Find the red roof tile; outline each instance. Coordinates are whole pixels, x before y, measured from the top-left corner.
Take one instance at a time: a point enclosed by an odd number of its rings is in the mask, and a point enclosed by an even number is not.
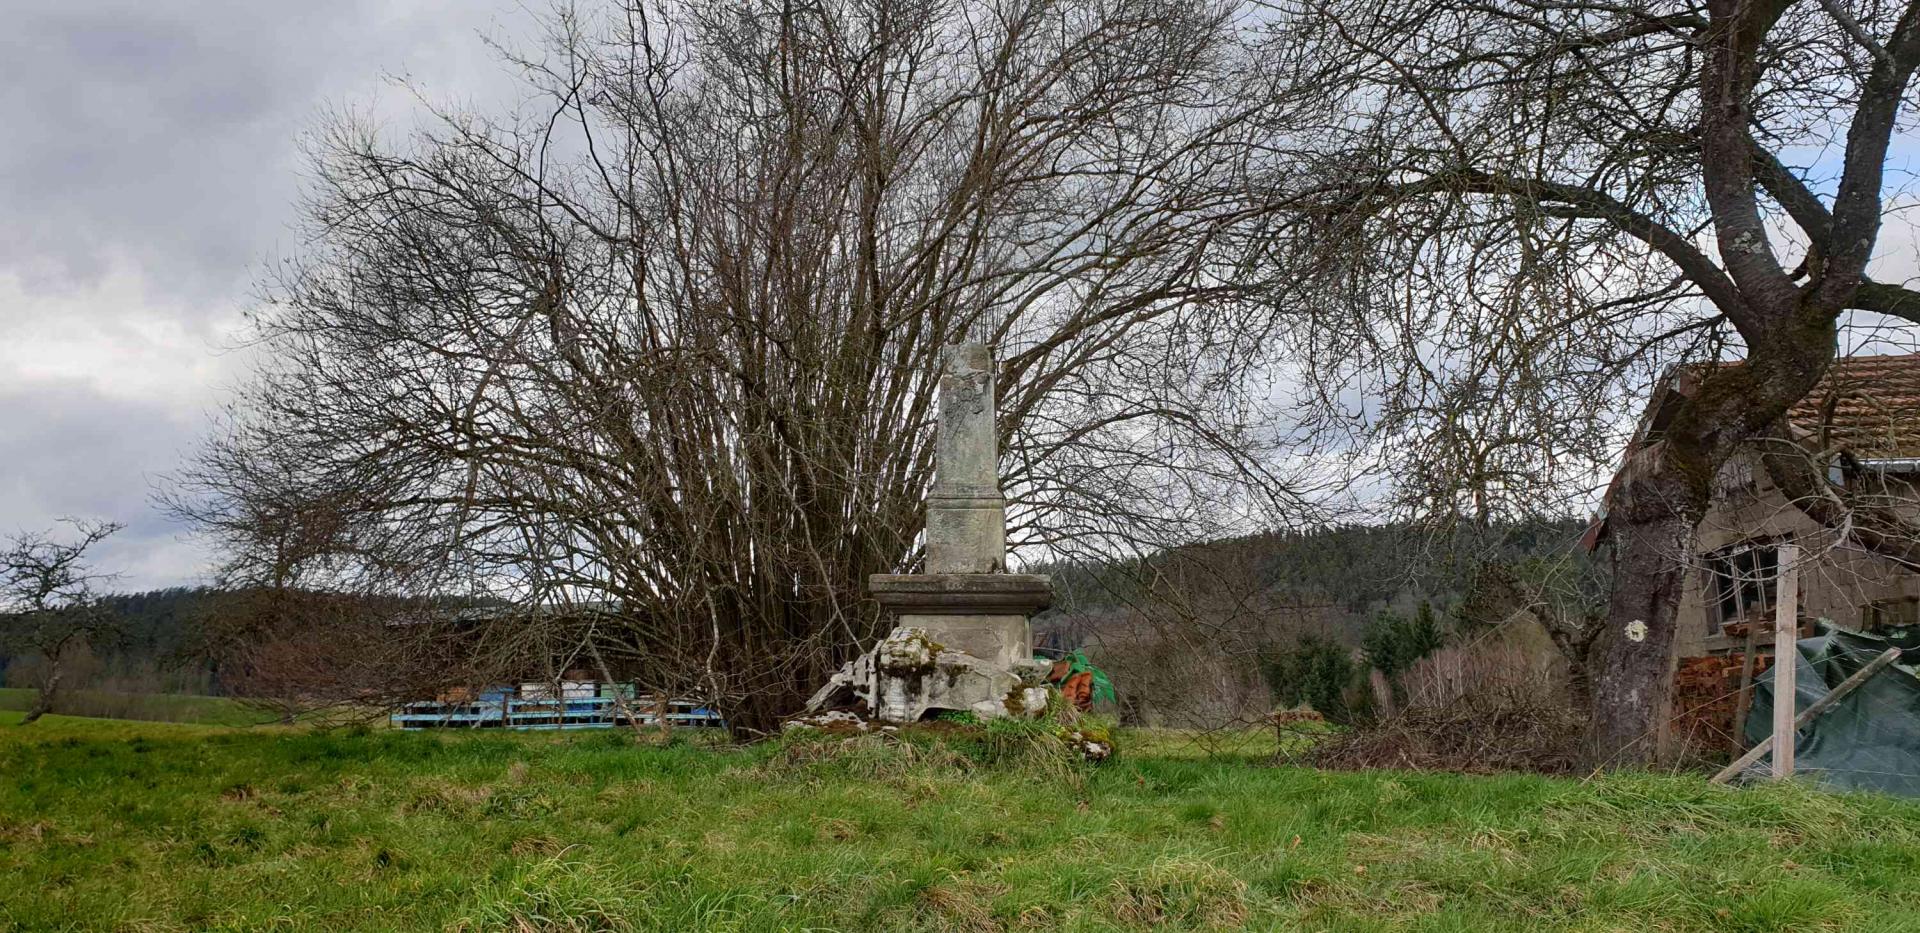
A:
[[[1790,410],[1787,418],[1796,428],[1807,432],[1818,447],[1846,449],[1863,458],[1920,457],[1920,354],[1892,356],[1862,356],[1837,358],[1825,377],[1808,396]]]

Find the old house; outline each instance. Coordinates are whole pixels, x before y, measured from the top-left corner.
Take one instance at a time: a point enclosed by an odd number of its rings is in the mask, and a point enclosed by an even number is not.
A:
[[[1733,458],[1713,480],[1713,499],[1689,555],[1674,555],[1690,564],[1674,651],[1681,658],[1727,653],[1740,647],[1745,620],[1774,616],[1779,544],[1793,541],[1803,552],[1798,615],[1803,622],[1819,618],[1862,630],[1920,623],[1920,575],[1849,542],[1844,536],[1810,519],[1771,482],[1754,449]],[[1806,447],[1830,456],[1829,477],[1900,509],[1920,510],[1920,355],[1840,357],[1815,390],[1789,412],[1788,423]],[[1737,362],[1680,367],[1655,389],[1627,456],[1661,442],[1664,430],[1685,397],[1698,390],[1704,365],[1741,365]],[[1602,522],[1590,533],[1594,542],[1605,530]]]

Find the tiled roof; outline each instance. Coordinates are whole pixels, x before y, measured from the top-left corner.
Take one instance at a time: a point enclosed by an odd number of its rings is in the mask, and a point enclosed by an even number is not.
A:
[[[1810,393],[1788,411],[1788,422],[1819,449],[1844,449],[1861,459],[1920,458],[1920,353],[1901,355],[1836,357],[1826,374]],[[1741,366],[1739,361],[1681,365],[1656,387],[1634,440],[1630,442],[1622,465],[1604,493],[1598,514],[1582,540],[1582,548],[1591,551],[1606,535],[1606,517],[1623,474],[1635,465],[1635,454],[1661,435],[1679,405],[1680,397],[1694,393],[1706,366]]]
[[[1828,373],[1810,394],[1789,411],[1788,420],[1818,447],[1847,449],[1861,458],[1897,458],[1920,457],[1920,354],[1890,356],[1836,357]]]

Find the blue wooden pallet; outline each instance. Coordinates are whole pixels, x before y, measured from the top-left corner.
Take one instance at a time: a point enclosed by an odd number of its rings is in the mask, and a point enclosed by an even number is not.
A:
[[[392,724],[403,729],[454,728],[504,728],[518,730],[550,730],[608,728],[618,725],[653,725],[658,722],[649,704],[629,702],[630,716],[622,712],[613,697],[550,699],[521,699],[493,690],[469,702],[447,703],[428,701],[409,703],[391,715]],[[665,717],[670,726],[723,727],[725,722],[716,711],[687,700],[669,701],[669,710]]]

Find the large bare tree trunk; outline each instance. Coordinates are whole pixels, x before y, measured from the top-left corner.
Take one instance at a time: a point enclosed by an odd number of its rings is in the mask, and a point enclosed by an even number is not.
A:
[[[52,710],[57,692],[64,673],[62,661],[63,652],[56,651],[47,655],[48,671],[38,690],[35,702],[22,721],[21,725],[30,725]]]
[[[1867,277],[1881,223],[1890,139],[1909,117],[1920,52],[1920,0],[1876,4],[1801,0],[1710,0],[1706,4],[1434,2],[1420,5],[1344,2],[1280,5],[1297,23],[1275,33],[1270,59],[1286,90],[1321,95],[1330,118],[1315,132],[1291,124],[1273,135],[1288,164],[1273,173],[1297,193],[1295,226],[1276,254],[1314,284],[1326,311],[1311,311],[1318,396],[1334,400],[1360,383],[1348,373],[1387,371],[1379,433],[1401,445],[1387,464],[1414,515],[1445,527],[1495,512],[1545,515],[1564,507],[1546,496],[1581,484],[1562,475],[1571,464],[1606,462],[1625,402],[1651,382],[1698,376],[1659,437],[1639,437],[1607,516],[1616,556],[1610,607],[1592,673],[1594,763],[1627,768],[1654,760],[1667,705],[1674,625],[1693,535],[1718,470],[1734,452],[1760,445],[1777,482],[1815,519],[1846,532],[1851,544],[1920,564],[1920,535],[1907,523],[1872,515],[1825,478],[1840,450],[1820,449],[1782,421],[1829,370],[1849,308],[1920,323],[1920,292]],[[1787,153],[1837,150],[1845,142],[1840,178],[1813,179]],[[1324,365],[1327,349],[1344,350],[1358,365]],[[1355,327],[1381,309],[1395,325]]]
[[[1678,486],[1668,470],[1624,482],[1610,516],[1614,566],[1604,646],[1590,680],[1591,723],[1590,750],[1592,764],[1604,767],[1653,761],[1658,757],[1669,704],[1678,606],[1681,600],[1695,523],[1680,506]]]

